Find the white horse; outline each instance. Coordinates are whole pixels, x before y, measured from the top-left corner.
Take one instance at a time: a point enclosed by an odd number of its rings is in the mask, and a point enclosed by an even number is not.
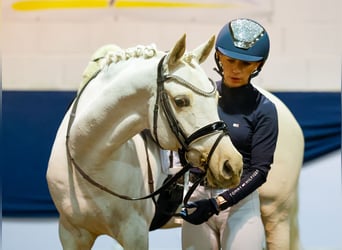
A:
[[[138,46],[124,50],[116,46],[109,50],[101,49],[99,58],[94,58],[94,64],[100,68],[89,73],[78,94],[64,118],[58,130],[52,150],[47,171],[47,179],[50,193],[60,215],[59,224],[60,239],[64,250],[85,250],[90,249],[99,235],[105,234],[111,236],[125,249],[148,249],[148,237],[149,227],[154,215],[154,205],[152,199],[141,199],[160,186],[167,175],[161,171],[160,147],[169,150],[179,151],[186,161],[204,171],[210,184],[226,187],[236,186],[239,182],[242,169],[242,157],[234,147],[227,133],[225,124],[219,120],[217,109],[217,93],[215,85],[209,79],[200,65],[206,59],[213,47],[214,37],[191,52],[186,52],[185,34],[168,53],[156,50],[155,46]],[[147,147],[148,155],[137,148],[143,148],[143,141],[137,134],[146,128],[150,129],[154,140],[159,147]],[[146,180],[151,178],[152,174],[154,182],[149,184]],[[152,138],[146,138],[147,143],[152,143]]]
[[[269,92],[257,86],[260,91],[272,101],[276,106],[278,117],[278,124],[279,130],[277,143],[274,158],[274,162],[272,166],[266,182],[259,189],[261,204],[261,212],[266,234],[267,250],[296,250],[300,249],[300,241],[298,225],[298,182],[303,161],[304,151],[304,137],[301,129],[298,123],[290,111],[282,101]]]

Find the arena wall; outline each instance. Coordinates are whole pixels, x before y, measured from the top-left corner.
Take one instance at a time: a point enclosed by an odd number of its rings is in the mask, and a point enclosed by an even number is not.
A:
[[[269,33],[271,41],[270,57],[261,73],[254,83],[286,98],[288,93],[296,97],[292,110],[297,114],[295,108],[304,106],[309,112],[305,115],[310,116],[310,126],[319,122],[329,127],[331,123],[322,118],[324,113],[329,113],[334,119],[334,139],[340,131],[341,119],[341,102],[337,95],[341,92],[342,38],[342,19],[341,14],[342,4],[341,0],[218,0],[144,1],[145,5],[138,5],[139,1],[134,1],[135,5],[127,5],[131,1],[117,0],[111,6],[107,0],[60,0],[38,1],[8,0],[2,2],[1,26],[2,86],[5,102],[3,102],[4,122],[4,150],[5,154],[3,168],[11,170],[10,174],[3,177],[4,182],[12,185],[3,185],[3,194],[12,193],[22,194],[17,184],[25,183],[27,191],[37,187],[37,193],[42,192],[38,187],[26,183],[28,176],[23,174],[30,170],[27,165],[28,160],[37,161],[42,168],[34,172],[30,171],[33,180],[45,178],[45,164],[40,157],[47,159],[49,148],[38,150],[35,146],[42,138],[45,144],[55,135],[51,133],[45,134],[47,128],[54,131],[58,125],[55,115],[66,107],[70,98],[78,87],[84,69],[94,51],[104,44],[116,44],[123,48],[154,43],[162,50],[169,50],[185,32],[187,38],[188,50],[192,49],[218,33],[223,24],[236,17],[252,18],[263,24]],[[327,150],[327,154],[316,159],[309,157],[303,168],[300,184],[300,214],[301,238],[305,250],[342,250],[342,242],[340,236],[342,222],[341,213],[341,154],[340,142]],[[58,225],[55,217],[40,216],[28,218],[5,216],[2,225],[2,246],[4,250],[35,249],[62,249],[58,240]],[[180,238],[179,229],[173,229],[169,231],[161,230],[151,233],[151,249],[180,249]],[[94,248],[103,250],[110,249],[116,244],[111,240],[105,237],[99,240]],[[214,79],[218,79],[218,75],[211,69],[215,66],[212,56],[203,64],[209,76]],[[68,101],[51,104],[66,93]],[[314,106],[302,101],[309,95]],[[302,120],[306,112],[302,110],[297,118]],[[30,100],[36,97],[29,105],[19,102]],[[324,98],[313,99],[312,93]],[[38,105],[47,104],[43,108],[37,109]],[[50,106],[56,109],[49,111]],[[335,100],[329,103],[327,99]]]
[[[81,80],[81,74],[91,55],[100,46],[113,42],[123,48],[137,45],[154,43],[162,50],[169,50],[182,34],[186,32],[188,39],[188,48],[192,49],[216,34],[227,21],[237,17],[254,18],[264,25],[269,32],[271,40],[271,51],[269,59],[256,83],[270,90],[313,91],[339,91],[341,82],[342,22],[340,11],[342,7],[341,0],[314,1],[306,0],[225,0],[205,1],[185,0],[180,2],[198,4],[193,7],[184,7],[171,5],[172,1],[152,1],[152,7],[136,6],[126,6],[124,0],[115,1],[112,7],[104,0],[85,1],[83,6],[74,7],[69,3],[81,1],[32,1],[10,0],[2,2],[2,32],[2,59],[3,89],[75,90]],[[214,60],[208,60],[205,66],[209,75],[216,78],[217,74],[213,72]],[[96,8],[88,8],[90,2],[105,4]],[[57,9],[53,2],[63,3]],[[212,3],[209,7],[204,7],[199,4]],[[215,7],[214,4],[227,4],[223,7]],[[164,3],[163,7],[159,4]]]

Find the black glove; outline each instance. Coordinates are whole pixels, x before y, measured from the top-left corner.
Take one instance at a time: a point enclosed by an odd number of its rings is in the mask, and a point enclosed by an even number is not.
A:
[[[207,199],[199,200],[195,202],[190,202],[185,205],[182,209],[180,213],[180,216],[186,221],[192,224],[197,225],[201,224],[206,221],[214,214],[218,215],[219,213],[219,208],[214,198],[210,198],[212,199]],[[195,208],[197,209],[189,214],[187,209],[193,209],[191,208]]]

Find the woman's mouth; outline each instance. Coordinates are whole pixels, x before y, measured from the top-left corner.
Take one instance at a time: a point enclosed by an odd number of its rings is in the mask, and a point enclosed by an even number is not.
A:
[[[234,82],[240,82],[240,78],[236,77],[231,77],[231,81]]]

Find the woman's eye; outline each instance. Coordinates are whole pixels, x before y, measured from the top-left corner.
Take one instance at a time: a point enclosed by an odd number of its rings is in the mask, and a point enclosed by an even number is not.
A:
[[[186,96],[178,96],[174,98],[175,104],[179,107],[186,107],[190,105],[190,101],[188,97]]]

